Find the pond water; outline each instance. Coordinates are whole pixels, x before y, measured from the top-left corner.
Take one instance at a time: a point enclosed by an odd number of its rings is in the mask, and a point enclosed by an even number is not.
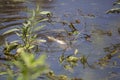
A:
[[[120,46],[116,46],[120,44],[120,33],[118,29],[120,29],[120,14],[107,14],[105,13],[107,10],[112,8],[113,3],[115,0],[85,0],[31,0],[27,1],[7,0],[1,0],[0,3],[0,46],[4,42],[6,37],[9,41],[11,41],[17,39],[18,39],[18,37],[12,33],[2,36],[2,35],[5,31],[18,26],[21,26],[22,24],[28,16],[26,13],[27,13],[27,9],[34,9],[37,3],[38,4],[39,4],[42,9],[43,10],[47,10],[52,12],[51,22],[45,22],[46,25],[43,30],[38,32],[40,38],[46,39],[45,37],[40,35],[46,35],[51,36],[57,39],[61,37],[66,43],[67,44],[60,44],[56,42],[47,40],[47,42],[40,45],[40,47],[41,51],[47,53],[48,57],[47,62],[50,67],[55,73],[56,74],[64,74],[70,77],[76,77],[81,78],[84,80],[113,80],[120,80],[120,61],[117,56],[119,56],[120,57]],[[72,72],[68,70],[65,70],[64,67],[65,63],[60,64],[59,59],[59,58],[63,53],[65,56],[72,55],[76,49],[77,51],[78,49],[78,56],[83,55],[88,56],[87,61],[88,59],[88,64],[89,64],[95,67],[96,68],[90,68],[89,66],[85,66],[85,68],[82,67],[84,66],[80,63],[78,63],[78,65],[74,67],[74,71]],[[109,53],[111,53],[115,50],[118,55],[114,55],[110,61],[106,61],[110,63],[108,64],[104,67],[100,65],[94,64]],[[70,30],[68,24],[71,24],[69,23],[73,23],[75,27],[75,28],[81,33],[73,36],[69,36],[66,32],[65,34],[65,30]],[[105,47],[106,49],[110,48],[110,50],[106,52],[105,51]],[[68,22],[64,26],[63,22]],[[112,65],[115,61],[116,65]]]

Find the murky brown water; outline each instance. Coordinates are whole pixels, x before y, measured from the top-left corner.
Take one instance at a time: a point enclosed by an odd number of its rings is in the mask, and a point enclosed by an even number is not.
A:
[[[19,26],[21,26],[24,21],[28,17],[27,12],[28,9],[34,9],[36,4],[39,4],[43,10],[48,10],[52,12],[53,13],[52,22],[50,23],[48,22],[42,23],[47,25],[46,26],[43,30],[38,32],[40,38],[45,39],[47,38],[44,36],[51,36],[55,38],[60,40],[64,40],[66,43],[65,45],[59,44],[56,42],[47,40],[47,43],[41,44],[40,46],[43,52],[49,53],[48,56],[47,62],[48,62],[52,70],[57,74],[63,74],[67,75],[71,77],[80,77],[84,79],[82,80],[114,80],[119,80],[120,78],[119,74],[120,74],[119,67],[120,69],[120,62],[118,58],[116,56],[111,59],[110,62],[106,68],[100,67],[100,66],[94,69],[87,67],[83,70],[83,65],[79,63],[79,65],[74,68],[74,72],[70,72],[64,69],[64,67],[60,64],[58,59],[60,55],[64,52],[65,55],[68,55],[73,54],[75,49],[78,49],[80,55],[84,55],[88,56],[89,54],[88,61],[89,64],[93,64],[101,58],[105,56],[105,55],[110,52],[105,52],[104,48],[111,46],[109,48],[113,47],[113,50],[117,50],[117,53],[119,53],[120,47],[115,48],[114,46],[119,44],[120,42],[120,34],[118,30],[119,27],[120,29],[120,15],[118,14],[105,14],[105,13],[108,9],[112,8],[112,3],[116,0],[106,0],[102,1],[94,0],[47,0],[38,0],[32,1],[34,0],[24,1],[5,0],[1,0],[0,3],[0,46],[4,41],[6,37],[9,41],[11,41],[15,39],[19,39],[13,34],[8,34],[2,37],[2,33],[12,28]],[[75,36],[68,36],[68,34],[63,30],[69,30],[69,29],[68,25],[63,25],[63,22],[72,23],[74,23],[74,26],[81,32],[79,35]],[[117,60],[117,65],[112,65],[112,61],[113,62]],[[79,21],[78,23],[75,21]]]

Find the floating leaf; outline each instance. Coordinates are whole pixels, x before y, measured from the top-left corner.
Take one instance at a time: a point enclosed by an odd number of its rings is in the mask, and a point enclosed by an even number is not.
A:
[[[120,8],[115,8],[111,9],[107,11],[106,10],[106,14],[113,13],[120,13]]]
[[[120,5],[120,0],[117,0],[117,1],[112,4],[114,5]]]
[[[80,61],[83,66],[84,69],[87,63],[88,65],[87,59],[88,58],[84,55],[83,54],[80,58]]]
[[[78,54],[78,49],[75,49],[74,53],[75,55]]]
[[[73,31],[74,36],[75,35],[78,35],[79,33],[79,31]]]
[[[70,71],[73,72],[73,68],[69,65],[65,64],[67,65],[64,65],[64,67],[65,69]]]
[[[78,63],[76,62],[80,59],[74,56],[69,56],[69,58],[68,56],[66,60],[69,62],[71,62]]]
[[[59,58],[59,62],[61,63],[65,60],[65,56],[62,54]]]

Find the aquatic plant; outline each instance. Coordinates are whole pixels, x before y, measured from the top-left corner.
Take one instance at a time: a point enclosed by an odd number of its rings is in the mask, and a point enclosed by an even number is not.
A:
[[[50,80],[84,80],[81,78],[75,78],[77,77],[73,78],[69,78],[68,76],[64,75],[54,75],[56,74],[52,71],[48,72],[46,75],[49,79]]]
[[[119,60],[119,55],[120,57],[119,53],[120,45],[118,42],[118,44],[114,44],[108,47],[105,47],[104,50],[107,54],[103,57],[98,60],[97,63],[99,65],[102,67],[105,67],[110,65],[113,66],[119,66],[118,61],[117,60],[113,60],[111,59],[115,58]]]
[[[0,65],[4,65],[5,67],[2,66],[1,69],[0,75],[8,77],[8,80],[12,80],[17,78],[17,80],[33,80],[37,79],[40,75],[48,70],[47,67],[47,65],[45,63],[45,59],[46,55],[45,54],[41,54],[40,57],[36,58],[34,53],[35,53],[37,45],[36,43],[39,43],[44,41],[40,39],[37,39],[37,34],[34,33],[39,30],[46,25],[36,26],[37,24],[42,22],[48,20],[48,18],[44,18],[40,15],[45,15],[51,12],[47,11],[40,11],[39,6],[37,6],[36,10],[32,10],[32,16],[31,16],[27,19],[25,23],[23,23],[23,26],[17,28],[11,29],[3,33],[3,35],[11,33],[15,33],[20,39],[21,40],[16,40],[9,42],[7,41],[5,42],[3,52],[5,54],[1,54],[5,57],[1,57],[0,55],[0,60],[8,60],[0,64]],[[40,16],[39,18],[37,17],[36,19],[36,16]],[[16,68],[17,68],[17,70],[13,70]],[[5,69],[4,71],[3,68]]]
[[[106,10],[106,14],[113,13],[120,13],[120,7],[115,7],[111,9],[107,11]],[[114,6],[119,6],[120,4],[120,0],[118,0],[114,2],[113,5]]]
[[[48,20],[48,18],[44,18],[40,15],[45,15],[51,12],[47,11],[40,11],[39,6],[37,6],[36,10],[32,10],[32,16],[29,16],[31,17],[27,19],[25,23],[23,23],[23,26],[16,28],[11,29],[3,33],[3,35],[11,33],[13,33],[13,32],[17,34],[17,36],[22,40],[16,40],[11,42],[7,42],[7,40],[4,47],[4,50],[3,51],[5,56],[10,57],[6,59],[13,59],[20,54],[19,50],[20,52],[19,48],[24,48],[24,50],[31,53],[31,52],[33,53],[36,49],[38,44],[36,43],[45,42],[45,40],[37,39],[37,34],[34,32],[38,31],[46,25],[36,26],[37,24],[42,22]],[[16,53],[12,53],[11,54],[12,50],[16,50]],[[40,16],[39,18],[35,16]]]
[[[80,62],[82,64],[83,68],[89,67],[90,68],[96,68],[94,66],[89,64],[88,61],[89,54],[88,56],[87,56],[83,54],[80,54],[80,52],[78,52],[78,49],[75,49],[74,53],[66,56],[64,53],[59,57],[59,60],[60,64],[64,66],[64,69],[69,70],[67,71],[73,72],[74,71],[74,67],[76,67]]]

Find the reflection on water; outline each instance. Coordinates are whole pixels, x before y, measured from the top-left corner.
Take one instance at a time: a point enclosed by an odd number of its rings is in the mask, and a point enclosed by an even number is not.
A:
[[[5,37],[12,35],[11,33],[4,36],[2,36],[3,31],[7,30],[14,27],[14,26],[21,25],[24,21],[25,18],[26,20],[26,16],[24,14],[27,8],[26,4],[25,6],[24,3],[24,2],[9,0],[0,0],[0,44],[3,43],[4,43]]]
[[[110,14],[112,15],[105,14],[105,11],[110,8],[111,8],[112,4],[113,1],[111,0],[108,2],[107,0],[103,1],[91,0],[92,1],[87,0],[83,1],[79,0],[64,0],[66,1],[58,0],[33,0],[27,1],[7,0],[4,0],[0,1],[0,44],[5,40],[3,39],[13,34],[8,34],[4,36],[1,36],[3,32],[10,29],[22,24],[25,20],[27,17],[27,9],[32,8],[34,8],[36,4],[38,4],[44,9],[49,10],[53,12],[55,17],[52,18],[53,22],[49,23],[45,22],[47,25],[43,30],[38,32],[38,37],[46,40],[47,42],[40,45],[40,47],[41,51],[49,53],[47,61],[52,69],[53,69],[55,73],[60,74],[66,74],[69,76],[77,77],[81,77],[85,80],[112,80],[113,76],[117,79],[114,80],[118,80],[120,79],[118,75],[120,72],[118,69],[120,68],[119,61],[119,59],[120,55],[118,54],[120,51],[120,45],[119,47],[120,40],[119,35],[120,37],[120,32],[119,27],[120,29],[119,23],[120,19],[117,17],[120,17],[120,16],[115,14]],[[63,68],[62,64],[59,64],[58,58],[64,53],[64,56],[69,56],[73,55],[73,54],[76,49],[78,50],[78,54],[81,55],[85,55],[90,57],[87,58],[88,63],[95,66],[95,69],[91,69],[87,67],[84,70],[83,67],[79,62],[78,65],[79,66],[75,66],[74,71],[76,71],[71,73]],[[69,24],[73,24],[78,31],[80,31],[80,34],[76,35],[69,35],[71,34],[66,31],[70,31],[70,27]],[[64,41],[68,45],[60,45],[60,41]],[[108,4],[109,5],[101,6],[104,4]],[[102,65],[101,67],[95,65]],[[112,75],[111,78],[107,76]],[[102,66],[106,66],[105,68]]]
[[[23,6],[24,2],[15,1],[11,0],[1,0],[0,3],[0,22],[1,26],[0,24],[0,30],[12,27],[18,25],[22,24],[23,20],[27,17],[23,14],[21,13],[25,13],[24,12],[27,8],[24,4]]]

